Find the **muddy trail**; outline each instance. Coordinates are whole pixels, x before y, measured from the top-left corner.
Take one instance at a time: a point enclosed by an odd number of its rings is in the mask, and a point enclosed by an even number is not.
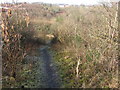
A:
[[[33,71],[34,74],[35,72],[35,87],[38,88],[60,88],[61,86],[61,80],[59,75],[57,71],[58,71],[53,59],[52,55],[53,55],[51,50],[48,49],[51,47],[45,46],[42,47],[37,49],[36,52],[38,53],[37,56],[29,56],[26,58],[30,61],[31,59],[31,61],[35,61],[36,64],[34,65],[35,67]]]
[[[43,72],[46,77],[44,77],[45,81],[45,87],[50,88],[59,88],[60,87],[60,83],[58,75],[56,71],[57,71],[57,70],[52,61],[52,56],[48,50],[48,48],[49,47],[45,46],[44,47],[40,49],[41,56],[40,54],[41,60],[43,60],[43,64],[44,72]]]

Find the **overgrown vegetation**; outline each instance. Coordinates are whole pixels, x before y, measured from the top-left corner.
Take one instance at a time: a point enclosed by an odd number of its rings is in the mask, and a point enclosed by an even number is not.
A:
[[[7,75],[15,83],[14,81],[25,80],[28,79],[29,84],[29,80],[27,77],[26,73],[25,79],[23,80],[22,73],[18,73],[18,75],[16,70],[21,70],[19,71],[25,73],[23,69],[25,65],[23,63],[26,54],[29,55],[37,49],[41,45],[47,45],[49,41],[57,43],[52,44],[51,49],[54,55],[54,60],[55,64],[58,69],[59,74],[62,80],[62,86],[60,87],[67,88],[118,88],[118,30],[118,8],[116,3],[112,3],[111,7],[106,4],[99,5],[93,6],[72,6],[61,8],[56,5],[40,4],[24,4],[23,7],[28,14],[30,18],[30,24],[29,19],[27,15],[26,16],[17,14],[21,12],[13,11],[15,16],[9,16],[3,18],[3,25],[2,23],[3,31],[3,39],[4,43],[2,51],[3,51],[3,80]],[[12,85],[9,85],[3,82],[4,87],[12,87]],[[57,39],[50,38],[53,34]],[[29,69],[33,72],[34,68]],[[32,63],[34,67],[35,64]],[[18,87],[20,84],[19,85],[14,87]]]
[[[34,52],[34,49],[40,45],[38,44],[42,44],[42,41],[36,38],[34,38],[34,30],[32,24],[28,26],[29,22],[28,17],[29,19],[29,16],[25,14],[26,13],[21,10],[17,9],[13,10],[8,9],[3,9],[2,12],[2,25],[1,23],[2,31],[2,39],[3,43],[2,50],[2,67],[3,83],[3,88],[14,87],[22,87],[23,84],[27,82],[26,81],[26,78],[29,82],[26,83],[29,83],[28,85],[28,86],[32,85],[30,83],[32,82],[34,83],[34,77],[32,80],[31,75],[35,75],[30,73],[28,77],[28,72],[32,72],[32,70],[34,70],[34,66],[32,69],[31,66],[30,60],[28,63],[24,63],[28,59],[25,59],[26,55],[29,55],[30,52]]]
[[[86,7],[77,7],[67,8],[67,10],[69,14],[69,16],[64,16],[63,23],[59,23],[57,26],[57,30],[61,41],[65,43],[65,47],[61,50],[57,51],[57,56],[56,54],[55,59],[59,68],[61,68],[60,74],[61,74],[63,81],[64,82],[63,87],[67,87],[76,88],[74,87],[90,88],[94,87],[96,88],[100,87],[105,88],[113,88],[118,87],[118,60],[117,55],[118,46],[117,42],[118,38],[117,19],[117,8],[114,4],[113,7],[109,7],[104,5],[104,7],[102,6],[97,6],[88,8]],[[65,52],[69,53],[66,56]]]

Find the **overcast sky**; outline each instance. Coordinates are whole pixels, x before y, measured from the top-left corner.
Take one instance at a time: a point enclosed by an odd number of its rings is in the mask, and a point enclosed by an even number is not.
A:
[[[85,4],[89,5],[98,4],[98,2],[105,1],[107,2],[112,1],[119,1],[117,0],[15,0],[13,1],[22,2],[31,2],[29,3],[34,2],[39,2],[50,3],[54,4],[58,3],[62,4],[60,3],[64,4],[62,3],[67,4],[75,4],[80,5],[81,4]],[[12,2],[12,0],[0,0],[0,2],[3,2],[1,3],[6,2]]]

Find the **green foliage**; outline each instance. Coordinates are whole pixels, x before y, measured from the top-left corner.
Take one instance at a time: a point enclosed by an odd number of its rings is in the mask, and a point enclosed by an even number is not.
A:
[[[63,22],[63,17],[62,16],[58,16],[57,18],[56,16],[56,22],[61,22],[59,23]]]
[[[92,61],[92,53],[88,53],[90,54],[86,54],[86,58],[89,62]]]

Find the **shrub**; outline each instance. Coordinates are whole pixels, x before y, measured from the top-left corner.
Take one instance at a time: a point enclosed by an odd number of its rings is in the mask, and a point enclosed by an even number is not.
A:
[[[21,38],[23,37],[22,33],[19,32],[26,31],[29,27],[28,28],[28,23],[29,21],[24,18],[26,18],[29,16],[24,16],[24,13],[22,13],[20,14],[21,11],[17,10],[19,11],[12,10],[12,14],[10,15],[6,12],[2,12],[2,22],[3,22],[1,26],[2,28],[2,39],[3,43],[2,50],[2,58],[3,66],[2,73],[3,71],[3,76],[8,76],[13,78],[14,79],[18,79],[18,75],[17,73],[22,67],[20,65],[26,54],[25,49],[24,51],[23,46],[21,46],[22,43]]]

